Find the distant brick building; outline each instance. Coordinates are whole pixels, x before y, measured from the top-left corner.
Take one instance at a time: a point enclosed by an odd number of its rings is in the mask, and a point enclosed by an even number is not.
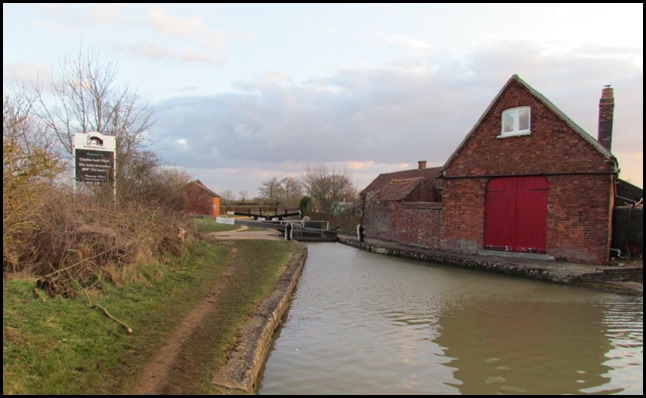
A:
[[[425,161],[420,161],[418,169],[381,174],[369,185],[360,194],[363,210],[363,224],[368,237],[436,248],[440,246],[442,215],[443,208],[440,197],[441,186],[443,181],[439,178],[442,167],[426,168]]]
[[[201,215],[207,215],[216,218],[220,213],[220,196],[208,188],[198,179],[190,182],[180,189],[183,195],[184,211],[190,214]]]
[[[599,142],[572,121],[547,99],[514,74],[507,82],[472,129],[442,167],[426,168],[424,162],[420,162],[418,169],[380,175],[360,193],[366,237],[468,254],[486,249],[530,253],[544,253],[559,259],[599,264],[608,262],[612,232],[612,215],[618,171],[617,161],[610,151],[614,102],[612,87],[604,87],[600,103]]]

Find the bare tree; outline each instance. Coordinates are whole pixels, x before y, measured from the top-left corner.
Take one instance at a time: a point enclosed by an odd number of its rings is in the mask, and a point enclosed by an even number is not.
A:
[[[245,204],[245,203],[249,196],[248,191],[244,190],[242,190],[239,192],[240,202],[241,204]]]
[[[28,94],[24,88],[19,88],[14,94],[3,93],[3,157],[4,162],[3,177],[28,175],[32,177],[37,176],[52,178],[60,171],[60,157],[57,152],[54,142],[43,132],[43,127],[36,116],[34,110],[34,98]]]
[[[153,206],[162,206],[178,211],[183,209],[184,201],[182,193],[178,190],[187,184],[191,181],[191,177],[189,173],[184,170],[161,166],[156,154],[145,150],[130,163],[131,170],[128,173],[131,179],[138,182],[135,184],[130,184],[130,189],[121,195],[122,198],[135,200],[141,203],[147,203]]]
[[[20,253],[37,251],[35,247],[26,237],[26,232],[38,230],[38,219],[47,201],[55,178],[63,169],[57,152],[42,131],[42,127],[33,113],[33,100],[22,87],[15,95],[3,93],[3,270],[15,270],[21,262]]]
[[[280,182],[277,177],[273,177],[269,179],[262,182],[262,185],[258,189],[261,198],[267,200],[270,205],[274,206],[278,206],[283,196],[283,188]]]
[[[127,87],[121,88],[117,86],[117,67],[112,63],[100,64],[98,52],[81,51],[76,59],[67,58],[60,64],[59,79],[52,83],[53,98],[40,88],[36,88],[40,106],[38,113],[46,128],[57,137],[65,153],[71,157],[73,149],[73,140],[76,133],[98,132],[102,134],[116,137],[117,177],[117,189],[120,194],[128,191],[137,176],[131,174],[145,166],[152,167],[158,166],[159,162],[154,160],[150,153],[145,153],[146,137],[147,131],[151,125],[152,110],[148,105],[140,102],[138,95]]]
[[[332,213],[334,203],[354,200],[357,194],[357,190],[353,182],[350,172],[345,168],[338,170],[334,168],[330,170],[325,164],[320,164],[316,166],[306,166],[305,173],[302,178],[303,187],[308,195],[313,199],[320,210],[325,213]]]
[[[172,189],[176,190],[186,185],[192,180],[192,176],[184,169],[173,167],[159,167],[159,174],[167,183]]]
[[[230,204],[235,200],[235,196],[231,190],[232,189],[227,189],[220,193],[223,200],[223,204]]]
[[[287,208],[293,208],[298,207],[300,201],[302,196],[303,191],[301,183],[297,179],[293,177],[286,177],[281,180],[281,185],[283,189],[283,194],[284,196],[282,201],[283,205]]]

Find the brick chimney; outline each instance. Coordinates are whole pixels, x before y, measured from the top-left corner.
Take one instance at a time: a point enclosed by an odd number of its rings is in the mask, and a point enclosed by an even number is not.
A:
[[[418,161],[418,168],[419,170],[427,168],[426,167],[427,161],[425,160],[422,160]]]
[[[598,142],[609,151],[611,151],[611,147],[613,124],[614,103],[613,88],[606,84],[602,90],[602,92],[599,104],[599,115],[598,138]]]

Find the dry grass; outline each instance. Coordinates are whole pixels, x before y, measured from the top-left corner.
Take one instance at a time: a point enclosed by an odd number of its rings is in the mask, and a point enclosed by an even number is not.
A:
[[[3,256],[3,273],[27,272],[39,278],[42,286],[52,294],[73,294],[73,289],[79,286],[86,287],[100,285],[104,280],[118,286],[133,276],[139,266],[162,260],[169,255],[181,256],[186,249],[188,243],[178,238],[179,227],[189,231],[188,237],[195,236],[195,229],[189,217],[171,209],[134,202],[123,203],[116,207],[111,200],[100,200],[94,195],[86,195],[75,193],[68,189],[53,187],[34,199],[40,204],[39,211],[32,213],[27,221],[33,227],[21,230],[19,235],[12,236],[13,245],[3,250],[10,255]]]

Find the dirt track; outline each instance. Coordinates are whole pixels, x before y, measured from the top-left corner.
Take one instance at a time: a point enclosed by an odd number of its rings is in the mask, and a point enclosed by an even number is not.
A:
[[[167,341],[159,350],[152,361],[145,369],[139,378],[134,389],[131,393],[138,395],[158,395],[167,393],[170,370],[176,367],[181,367],[178,357],[182,349],[187,345],[192,343],[191,339],[194,331],[204,320],[207,315],[217,308],[219,296],[235,267],[235,248],[233,248],[229,262],[222,274],[219,282],[200,303],[197,307],[190,312],[173,331]]]
[[[301,245],[294,255],[285,273],[279,280],[276,288],[263,302],[255,314],[243,328],[236,346],[230,355],[227,363],[212,376],[212,384],[223,391],[232,390],[248,394],[253,392],[275,330],[280,326],[284,313],[288,307],[292,292],[304,265],[307,253],[306,245]],[[219,282],[200,303],[196,308],[189,313],[175,329],[167,341],[154,356],[154,360],[145,368],[131,393],[137,395],[157,395],[168,394],[172,391],[182,391],[182,386],[170,385],[169,376],[173,369],[183,368],[179,355],[184,348],[193,344],[199,345],[194,336],[194,331],[210,316],[216,313],[219,304],[218,300],[231,275],[235,270],[236,260],[235,248]],[[277,231],[245,231],[248,227],[244,227],[239,230],[212,234],[219,240],[236,239],[261,239],[280,240]]]

